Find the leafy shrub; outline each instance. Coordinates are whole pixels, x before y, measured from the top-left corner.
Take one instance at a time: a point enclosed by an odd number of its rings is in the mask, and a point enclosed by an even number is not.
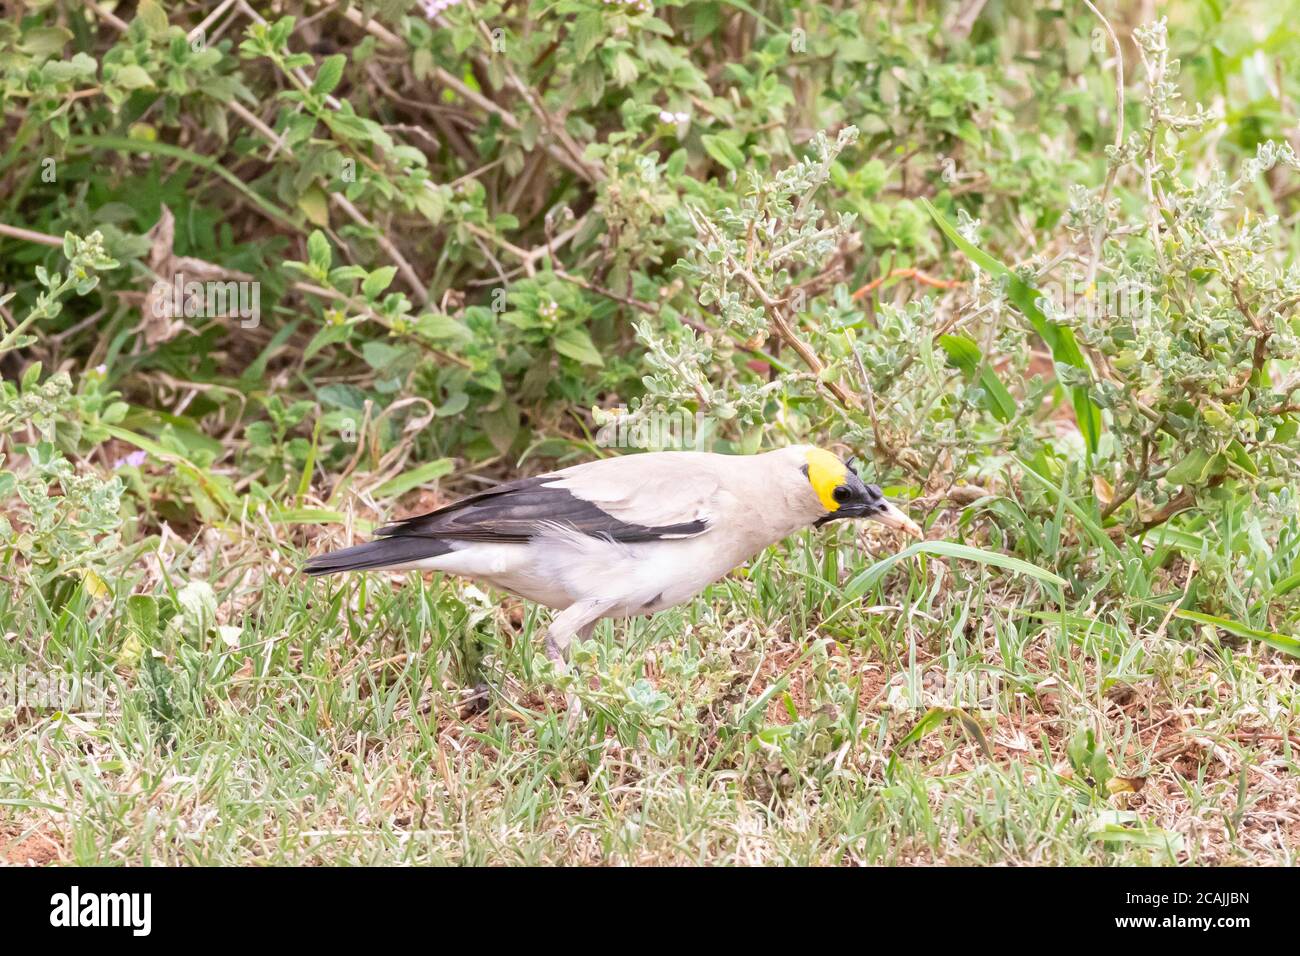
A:
[[[0,27],[0,82],[7,106],[1,277],[22,320],[3,333],[6,491],[26,508],[23,555],[52,569],[168,524],[183,534],[257,514],[286,527],[343,521],[350,504],[397,509],[396,498],[463,465],[493,475],[592,455],[601,425],[681,414],[700,420],[696,446],[742,452],[797,439],[832,441],[866,454],[890,491],[939,500],[961,481],[976,487],[960,527],[1040,559],[1040,544],[1002,519],[1009,513],[1045,518],[1071,503],[1077,571],[1127,537],[1168,527],[1190,535],[1226,519],[1267,543],[1294,519],[1297,440],[1294,309],[1300,277],[1283,223],[1296,202],[1282,175],[1297,165],[1283,134],[1291,80],[1261,96],[1255,54],[1295,48],[1285,30],[1263,41],[1208,8],[1179,8],[1173,29],[1009,2],[968,23],[794,3],[764,13],[723,3],[366,3],[327,11],[303,4],[236,4],[211,21],[144,0],[132,12],[40,3]],[[179,313],[169,291],[187,281],[255,284],[257,315],[186,300]],[[1230,122],[1178,102],[1240,96],[1250,105]],[[85,514],[56,533],[53,507]],[[1174,51],[1190,50],[1192,70],[1182,75]],[[1115,42],[1128,67],[1118,84]]]

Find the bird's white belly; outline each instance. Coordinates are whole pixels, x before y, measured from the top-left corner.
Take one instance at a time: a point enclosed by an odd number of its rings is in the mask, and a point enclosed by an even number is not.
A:
[[[410,569],[439,571],[473,578],[548,607],[563,609],[579,601],[593,600],[610,603],[605,617],[623,617],[651,613],[686,602],[750,556],[745,553],[721,553],[703,538],[675,539],[625,544],[578,534],[559,533],[536,538],[526,543],[496,543],[456,542],[454,552],[405,565]]]
[[[465,541],[452,543],[455,550],[446,554],[411,562],[400,566],[399,570],[437,571],[470,578],[504,590],[548,607],[563,609],[575,600],[561,581],[556,581],[553,575],[544,574],[538,564],[534,543],[490,543]]]

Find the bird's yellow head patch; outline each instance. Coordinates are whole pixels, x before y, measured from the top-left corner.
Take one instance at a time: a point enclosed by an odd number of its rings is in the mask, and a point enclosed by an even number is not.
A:
[[[811,485],[827,512],[832,513],[838,510],[841,504],[834,497],[835,489],[845,483],[848,473],[846,465],[836,456],[820,448],[812,447],[806,451],[806,474]]]

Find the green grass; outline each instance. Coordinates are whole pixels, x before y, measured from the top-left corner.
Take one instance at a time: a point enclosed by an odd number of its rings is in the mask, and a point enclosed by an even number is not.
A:
[[[602,624],[592,642],[574,649],[585,721],[570,732],[539,643],[546,614],[443,579],[373,575],[308,581],[291,570],[303,552],[247,528],[132,558],[109,594],[82,583],[66,590],[61,608],[31,590],[0,589],[0,661],[6,672],[58,669],[108,681],[105,708],[11,707],[0,712],[0,851],[7,860],[89,864],[789,863],[1295,864],[1300,846],[1300,802],[1294,787],[1300,729],[1297,660],[1269,644],[1168,614],[1188,572],[1184,558],[1130,542],[1108,565],[1076,566],[1065,519],[1057,526],[1010,528],[1034,564],[1071,582],[1068,589],[984,563],[916,554],[862,585],[863,573],[900,544],[877,530],[812,532],[764,555],[687,606],[648,619]],[[152,592],[165,619],[189,581],[211,581],[218,610],[143,635],[125,597]],[[1284,579],[1295,545],[1249,573]],[[490,686],[490,705],[475,714],[462,701],[479,680]],[[1111,794],[1106,777],[1140,778],[1140,792]],[[1125,601],[1105,600],[1096,587],[1124,582]],[[1197,563],[1238,563],[1227,545]],[[940,530],[954,538],[953,513],[940,513]]]
[[[0,31],[5,140],[0,167],[0,863],[344,863],[1295,864],[1300,841],[1300,615],[1297,117],[1298,3],[894,4],[669,4],[453,5],[432,20],[418,4],[136,3],[105,12],[83,4],[33,4]],[[667,439],[660,418],[691,447],[730,453],[805,441],[866,458],[864,473],[925,520],[929,540],[910,546],[878,529],[833,527],[791,538],[687,605],[649,620],[607,623],[574,652],[575,678],[557,676],[540,649],[549,614],[456,581],[384,574],[309,581],[302,559],[496,481]],[[155,281],[257,282],[259,314],[251,324],[213,301],[160,316]],[[609,416],[627,403],[634,435],[608,440]],[[567,727],[565,691],[583,697],[583,722]]]

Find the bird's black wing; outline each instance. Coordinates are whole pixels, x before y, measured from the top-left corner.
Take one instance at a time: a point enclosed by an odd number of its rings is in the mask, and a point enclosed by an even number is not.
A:
[[[586,535],[628,543],[695,536],[709,529],[709,523],[703,516],[662,526],[630,523],[613,516],[596,504],[576,495],[566,488],[547,483],[558,481],[557,474],[548,474],[505,484],[421,516],[411,517],[379,529],[376,534],[382,536],[411,536],[499,542],[523,542],[546,532],[547,528],[559,525]]]

